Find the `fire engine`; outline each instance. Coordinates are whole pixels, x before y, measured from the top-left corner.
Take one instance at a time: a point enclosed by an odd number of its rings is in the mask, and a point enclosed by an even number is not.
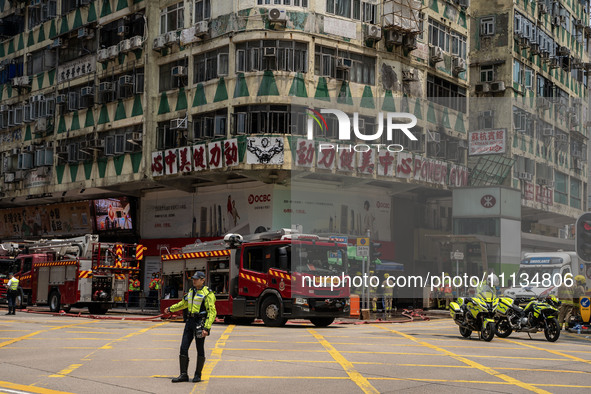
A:
[[[191,288],[190,278],[196,270],[206,272],[207,284],[215,293],[217,314],[226,321],[252,322],[256,318],[261,318],[265,325],[275,327],[284,325],[288,319],[308,319],[316,326],[328,326],[338,317],[347,317],[349,313],[349,288],[325,281],[327,277],[339,275],[347,265],[347,250],[346,245],[313,235],[298,234],[295,230],[283,230],[265,232],[243,237],[238,234],[227,234],[223,241],[199,242],[186,246],[176,253],[161,253],[164,298],[161,302],[161,310],[179,301],[182,294]]]
[[[48,305],[51,311],[56,312],[62,310],[68,312],[71,307],[88,307],[91,314],[103,314],[116,304],[125,302],[128,289],[128,274],[139,272],[139,260],[135,255],[144,253],[142,245],[99,242],[98,235],[88,234],[77,238],[30,241],[0,245],[0,270],[0,276],[7,282],[6,275],[11,271],[19,280],[19,294],[17,298],[17,307],[21,308],[27,305]],[[2,286],[0,297],[6,299],[6,288]]]

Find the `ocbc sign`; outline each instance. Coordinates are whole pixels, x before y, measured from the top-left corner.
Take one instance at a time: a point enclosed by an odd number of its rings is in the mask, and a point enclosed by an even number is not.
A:
[[[384,208],[388,209],[390,208],[390,204],[386,202],[383,202],[377,201],[376,205],[378,209],[380,208]]]
[[[248,198],[248,202],[249,204],[266,202],[270,202],[271,200],[271,194],[254,195],[250,194]]]

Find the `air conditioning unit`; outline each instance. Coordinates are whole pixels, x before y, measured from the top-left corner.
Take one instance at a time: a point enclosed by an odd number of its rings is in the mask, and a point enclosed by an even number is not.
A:
[[[539,54],[540,52],[540,47],[538,43],[532,43],[530,46],[530,50],[531,54]]]
[[[58,155],[63,155],[67,154],[68,149],[67,145],[57,145],[56,148],[55,153]]]
[[[186,130],[187,128],[187,122],[188,124],[187,118],[175,118],[177,119],[172,119],[170,122],[170,130]]]
[[[135,36],[129,39],[130,43],[130,49],[132,50],[136,49],[141,48],[142,44],[143,41],[141,36]]]
[[[464,149],[468,149],[468,145],[469,145],[467,140],[459,140],[458,143],[458,148]]]
[[[528,37],[520,37],[519,42],[519,46],[522,48],[529,47],[530,43],[530,41]]]
[[[559,46],[558,51],[557,51],[559,56],[570,56],[570,51],[567,47],[563,46]]]
[[[501,92],[505,91],[505,85],[504,81],[497,81],[495,82],[491,82],[490,84],[490,88],[491,92]]]
[[[94,30],[85,27],[81,27],[83,28],[78,29],[77,36],[77,38],[82,39],[90,39],[94,37]]]
[[[37,95],[35,95],[31,97],[31,102],[45,101],[45,96],[41,94]]]
[[[118,45],[113,45],[108,48],[108,58],[112,59],[116,58],[119,54],[119,50]]]
[[[89,87],[82,87],[81,90],[80,95],[84,97],[85,96],[94,96],[94,87],[87,86]]]
[[[408,82],[417,80],[416,71],[417,70],[412,69],[408,69],[406,70],[402,70],[402,80],[404,81],[408,81]]]
[[[564,143],[568,141],[568,136],[565,134],[557,134],[556,137],[556,141],[559,142]]]
[[[35,123],[35,131],[39,132],[43,132],[47,131],[48,124],[46,116],[42,118],[38,118]]]
[[[490,87],[489,83],[479,83],[475,84],[475,92],[478,93],[486,93],[490,91]]]
[[[111,82],[103,82],[99,84],[99,92],[102,93],[109,92],[113,92],[114,90],[114,84]]]
[[[341,58],[337,58],[337,60],[336,65],[337,69],[350,69],[352,65],[352,63],[351,59],[347,58],[345,58],[339,57]]]
[[[117,35],[122,36],[124,36],[129,33],[129,27],[124,25],[120,25],[122,26],[118,26],[117,31]]]
[[[171,45],[178,43],[179,38],[178,37],[176,30],[172,31],[171,31],[165,34],[166,44],[170,46]]]
[[[106,49],[99,49],[97,53],[97,61],[100,62],[106,62],[108,59],[108,50]]]
[[[580,150],[574,149],[573,148],[572,155],[573,157],[577,158],[581,158],[582,156],[582,152]]]
[[[554,135],[554,129],[550,127],[546,127],[548,128],[544,128],[542,132],[542,135],[546,137],[550,137]]]
[[[276,55],[276,48],[274,47],[267,47],[263,48],[263,56],[266,57],[275,57]]]
[[[119,86],[133,86],[134,82],[134,77],[131,75],[124,75],[119,78]]]
[[[551,23],[556,26],[559,26],[561,24],[561,20],[560,16],[553,16],[551,20]]]
[[[431,46],[430,48],[429,46],[429,53],[431,62],[436,63],[442,61],[443,61],[443,50],[439,47],[435,46]]]
[[[200,21],[195,24],[195,36],[198,37],[202,37],[208,34],[209,32],[209,28],[208,21]]]
[[[578,159],[573,159],[574,169],[578,170],[582,170],[583,168],[583,163],[582,161]]]
[[[133,133],[129,133],[125,134],[127,135],[131,138],[128,138],[128,142],[130,140],[134,142],[141,142],[143,138],[143,134],[140,132],[131,132]]]
[[[403,36],[403,44],[402,42],[403,47],[410,51],[411,51],[417,48],[417,46],[416,35],[412,34],[407,34]]]
[[[531,181],[533,178],[533,174],[532,174],[528,172],[519,172],[518,174],[518,178],[522,180]]]
[[[183,66],[176,66],[172,68],[171,73],[172,77],[179,77],[187,75],[187,71],[185,67]]]
[[[571,127],[575,127],[579,125],[579,120],[578,115],[572,115],[570,118],[570,125]]]
[[[427,131],[428,141],[429,142],[439,143],[441,141],[441,137],[439,132],[433,131]]]
[[[550,108],[550,102],[544,97],[537,97],[536,100],[536,104],[538,108],[545,110]]]
[[[105,140],[101,138],[101,139],[96,138],[94,139],[88,140],[87,146],[88,148],[97,149],[104,148],[104,144]]]
[[[548,9],[546,5],[547,4],[542,3],[538,3],[538,11],[539,15],[547,14],[548,13]]]
[[[387,30],[385,33],[385,37],[386,41],[387,44],[396,45],[402,45],[403,43],[403,35],[396,31],[391,30]]]
[[[84,6],[90,4],[90,2],[93,0],[79,0],[81,6]]]
[[[576,19],[574,22],[575,26],[579,27],[583,27],[584,25],[583,21],[579,19]]]
[[[454,57],[453,60],[453,68],[456,73],[462,72],[466,70],[466,62],[463,58],[459,57]]]
[[[552,57],[551,59],[550,57],[549,66],[552,70],[553,69],[559,68],[559,62],[558,58],[554,57]]]
[[[380,40],[382,37],[382,31],[380,26],[374,25],[368,25],[367,28],[367,39]]]
[[[52,41],[51,48],[60,48],[64,46],[65,44],[65,40],[61,38],[58,38]]]
[[[157,51],[159,51],[162,49],[166,46],[166,38],[164,35],[160,35],[155,38],[153,42],[153,49]]]
[[[131,43],[129,39],[124,39],[126,40],[122,40],[119,44],[119,51],[122,53],[126,53],[130,51],[131,49]]]
[[[287,21],[287,15],[285,11],[281,9],[275,8],[271,9],[270,9],[268,14],[269,16],[269,21],[273,23],[278,23],[285,24]]]
[[[546,49],[542,49],[540,52],[540,56],[541,60],[546,61],[548,61],[550,56],[550,52],[547,50]]]

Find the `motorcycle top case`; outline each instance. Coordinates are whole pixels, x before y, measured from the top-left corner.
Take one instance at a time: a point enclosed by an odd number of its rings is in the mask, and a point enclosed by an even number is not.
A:
[[[454,319],[455,319],[456,314],[462,313],[459,305],[455,302],[451,302],[450,305],[450,314],[453,320]]]

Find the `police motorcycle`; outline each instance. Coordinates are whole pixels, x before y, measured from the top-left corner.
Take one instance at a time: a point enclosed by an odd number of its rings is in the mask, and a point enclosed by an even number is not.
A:
[[[455,302],[450,302],[450,313],[453,320],[459,327],[459,331],[462,336],[468,338],[474,330],[480,332],[480,338],[488,342],[494,338],[495,330],[494,311],[498,303],[498,299],[494,290],[487,285],[485,285],[477,289],[477,294],[472,297],[461,297]]]
[[[546,297],[533,297],[528,300],[515,300],[509,297],[500,297],[495,313],[495,324],[496,335],[501,338],[507,338],[513,331],[518,332],[536,333],[543,330],[546,338],[550,342],[556,341],[560,335],[560,327],[557,320],[558,312],[558,308],[561,303],[554,295]],[[523,308],[519,306],[519,301],[524,301],[528,304]],[[531,288],[525,288],[526,291],[531,291]]]

